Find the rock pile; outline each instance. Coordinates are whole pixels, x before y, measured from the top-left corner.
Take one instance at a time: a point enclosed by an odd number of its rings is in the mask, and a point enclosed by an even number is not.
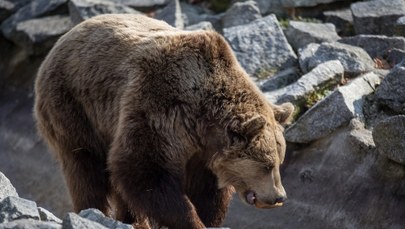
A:
[[[218,13],[206,7],[207,1],[153,0],[149,1],[113,0],[0,0],[0,87],[31,88],[37,68],[56,40],[79,22],[99,14],[112,13],[144,14],[163,20],[176,27],[188,30],[215,30],[223,35],[235,53],[238,60],[270,101],[275,103],[292,102],[296,108],[295,118],[285,131],[286,139],[289,143],[283,178],[290,200],[284,207],[266,215],[245,209],[236,199],[233,203],[225,225],[238,229],[242,225],[251,228],[286,227],[295,228],[357,228],[361,227],[400,228],[405,224],[402,214],[405,210],[405,53],[405,2],[401,0],[346,1],[338,0],[302,0],[296,1],[264,0],[236,1],[223,12]],[[30,201],[19,198],[13,187],[0,185],[0,228],[13,228],[29,224],[38,227],[81,227],[95,224],[95,217],[99,227],[126,228],[122,224],[105,217],[94,209],[77,215],[70,213],[61,221]],[[18,139],[9,144],[10,135],[0,141],[0,159],[5,150],[15,150],[6,155],[11,158],[23,155],[24,149],[37,150],[34,146],[17,148],[12,144],[20,142],[17,137],[22,134],[27,138],[38,139],[34,135],[26,137],[20,128],[7,125],[17,120],[11,118],[11,111],[20,112],[22,107],[31,112],[32,99],[14,98],[12,105],[3,101],[0,95],[0,109],[7,109],[8,113],[0,112],[0,129],[6,127]],[[30,119],[32,115],[27,112],[26,116],[19,116],[17,121]],[[296,213],[298,220],[291,222],[291,215]],[[8,213],[2,213],[5,209],[14,209]],[[7,179],[0,176],[0,183]],[[31,119],[30,127],[34,126]]]

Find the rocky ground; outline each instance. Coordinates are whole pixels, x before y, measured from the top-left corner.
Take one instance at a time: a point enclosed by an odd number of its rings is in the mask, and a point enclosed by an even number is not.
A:
[[[258,210],[244,205],[236,198],[232,201],[224,227],[236,228],[403,228],[405,205],[405,0],[342,1],[334,0],[299,0],[211,1],[191,0],[187,1],[167,0],[0,0],[0,169],[10,180],[18,191],[20,198],[4,176],[0,173],[0,228],[62,228],[103,227],[126,228],[130,227],[105,217],[96,210],[87,210],[78,214],[68,213],[72,208],[60,170],[36,132],[31,113],[33,101],[32,86],[37,68],[58,37],[83,20],[104,13],[122,13],[143,14],[163,20],[176,27],[188,30],[216,30],[224,36],[231,46],[239,61],[272,103],[292,102],[296,108],[294,119],[286,128],[285,137],[288,142],[287,157],[282,169],[283,182],[289,198],[284,207],[270,210]],[[52,210],[55,216],[44,209]]]

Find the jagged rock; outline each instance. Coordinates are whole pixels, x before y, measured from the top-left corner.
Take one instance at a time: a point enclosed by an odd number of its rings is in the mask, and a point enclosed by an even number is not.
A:
[[[315,6],[321,4],[326,4],[341,1],[343,0],[283,0],[282,3],[284,7],[308,7]]]
[[[160,11],[156,13],[155,18],[157,19],[166,21],[169,24],[177,28],[182,29],[184,28],[184,23],[183,19],[180,5],[179,0],[171,0],[169,4]]]
[[[70,0],[68,4],[70,16],[73,23],[77,24],[85,20],[98,15],[105,14],[115,13],[134,14],[139,14],[141,13],[125,5],[113,2],[114,1],[98,0]]]
[[[336,34],[335,25],[328,23],[315,23],[296,21],[290,21],[288,26],[285,32],[287,39],[291,45],[295,50],[302,48],[311,43],[333,42],[341,38]]]
[[[30,2],[30,0],[1,0],[0,3],[0,22],[2,21],[11,15],[15,12],[20,8],[26,4]]]
[[[394,26],[395,27],[394,30],[394,34],[398,36],[405,36],[405,16],[398,18]]]
[[[5,37],[11,40],[16,29],[18,23],[24,21],[35,18],[48,15],[54,12],[64,11],[66,7],[67,0],[35,0],[26,5],[21,8],[15,13],[4,21],[1,25],[1,29]]]
[[[0,173],[0,201],[5,198],[9,196],[11,196],[18,197],[18,193],[17,193],[15,188],[14,187],[11,183],[9,179],[1,172]]]
[[[259,19],[245,25],[235,26],[224,29],[224,35],[231,46],[238,60],[247,73],[255,76],[259,75],[260,71],[272,70],[273,69],[282,70],[296,65],[296,55],[287,41],[284,35],[275,15],[269,15],[269,16]]]
[[[298,143],[308,143],[325,136],[331,133],[338,128],[347,123],[354,118],[363,118],[363,97],[373,92],[375,85],[379,83],[380,79],[379,76],[373,73],[368,73],[357,78],[348,84],[337,89],[331,94],[323,100],[316,104],[305,113],[291,126],[285,131],[285,137],[287,141]]]
[[[11,196],[9,196],[1,201],[0,204],[0,224],[3,223],[19,219],[33,219],[38,220],[40,219],[36,203],[32,201],[17,197]]]
[[[334,43],[311,44],[300,50],[299,55],[299,61],[302,72],[307,72],[321,63],[331,60],[339,60],[344,67],[346,73],[355,75],[369,71],[374,69],[374,62],[366,52],[361,48],[337,42],[332,42]]]
[[[79,216],[98,223],[108,228],[113,229],[131,229],[133,228],[132,225],[126,224],[123,223],[112,219],[105,216],[100,210],[96,209],[85,209],[87,210],[82,210],[79,214]]]
[[[373,140],[372,133],[373,132],[365,128],[364,123],[360,120],[356,118],[355,118],[350,121],[350,125],[351,131],[350,131],[347,139],[352,148],[357,148],[356,152],[365,154],[369,152],[371,150],[375,148],[375,144]]]
[[[17,220],[9,222],[2,224],[0,224],[0,229],[62,229],[62,227],[60,224],[53,222],[48,222],[38,221],[30,219],[20,219],[18,220]]]
[[[184,25],[187,26],[193,25],[203,21],[203,16],[202,16],[205,12],[203,8],[193,5],[189,4],[186,2],[180,2],[180,4]]]
[[[395,48],[391,50],[390,50],[388,54],[387,61],[393,66],[405,61],[405,51],[403,50],[395,49]]]
[[[38,209],[39,214],[41,221],[50,221],[55,222],[59,224],[63,223],[62,222],[62,220],[57,217],[52,213],[45,209],[41,207],[36,208]]]
[[[354,19],[354,27],[356,34],[380,34],[390,36],[394,34],[394,25],[398,18],[405,15],[405,2],[402,0],[375,0],[373,1],[367,1],[352,3],[351,8]]]
[[[63,229],[84,229],[82,228],[91,229],[106,229],[108,228],[104,226],[99,223],[93,221],[88,219],[83,218],[78,215],[74,213],[68,213],[66,217],[63,220],[63,224],[62,222]]]
[[[405,114],[405,67],[398,65],[393,68],[389,74],[385,77],[381,84],[377,89],[375,94],[377,99],[378,103],[384,106],[389,108],[395,112],[399,114]]]
[[[286,86],[298,80],[300,76],[297,69],[295,68],[289,68],[279,72],[273,76],[272,76],[268,79],[261,81],[259,84],[260,89],[265,92],[273,91]]]
[[[398,163],[405,165],[405,115],[398,115],[385,119],[377,124],[374,128],[372,134],[374,140],[379,153]]]
[[[353,34],[354,30],[353,25],[353,18],[352,13],[350,9],[342,9],[344,10],[328,11],[323,12],[325,19],[324,21],[330,23],[334,24],[336,26],[336,30],[338,34],[343,35],[349,35]]]
[[[215,30],[213,26],[210,22],[206,21],[203,21],[196,24],[192,25],[186,27],[185,30],[191,30],[189,31],[196,30]]]
[[[69,16],[53,16],[45,17],[37,19],[32,19],[21,22],[17,24],[15,32],[12,38],[13,41],[18,44],[25,49],[27,53],[36,55],[43,54],[47,53],[52,47],[59,37],[70,30],[73,26]]]
[[[335,60],[336,61],[329,61],[319,65],[311,71],[303,76],[296,82],[290,85],[280,89],[270,92],[265,93],[266,98],[270,101],[274,103],[280,103],[289,102],[297,104],[301,101],[308,95],[318,90],[322,90],[326,87],[331,87],[331,85],[335,86],[343,80],[344,69],[341,63]]]
[[[224,28],[241,25],[247,24],[257,19],[262,18],[260,11],[255,1],[251,0],[244,2],[238,2],[234,4],[226,11],[224,16],[223,19],[223,26]]]
[[[389,52],[394,48],[405,50],[405,37],[389,37],[382,35],[357,35],[357,36],[341,38],[338,42],[339,42],[363,48],[372,58],[379,57],[387,57]]]

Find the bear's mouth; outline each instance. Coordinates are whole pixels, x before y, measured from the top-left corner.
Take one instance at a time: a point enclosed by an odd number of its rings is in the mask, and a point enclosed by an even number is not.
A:
[[[256,197],[256,193],[252,191],[247,191],[245,195],[246,202],[251,205],[255,205]]]

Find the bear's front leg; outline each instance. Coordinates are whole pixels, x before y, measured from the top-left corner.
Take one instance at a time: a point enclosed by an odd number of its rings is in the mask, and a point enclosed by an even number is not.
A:
[[[172,161],[173,158],[161,151],[159,140],[148,127],[140,128],[139,124],[136,128],[132,128],[128,125],[115,140],[112,146],[109,158],[108,164],[111,175],[111,182],[128,206],[133,215],[144,215],[156,221],[163,226],[166,226],[172,229],[199,229],[204,228],[204,226],[191,202],[185,194],[182,187],[184,176],[181,169],[180,162]]]

